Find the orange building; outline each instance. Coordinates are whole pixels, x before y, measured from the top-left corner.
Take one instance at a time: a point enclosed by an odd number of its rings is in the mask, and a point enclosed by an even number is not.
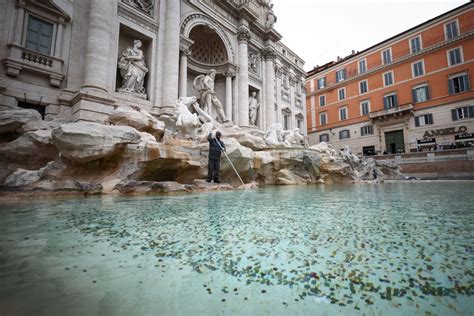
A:
[[[351,54],[343,59],[315,68],[307,73],[306,83],[307,127],[309,141],[311,145],[324,141],[330,143],[338,150],[348,145],[354,153],[368,155],[372,154],[410,152],[432,149],[436,146],[448,148],[455,146],[474,146],[474,93],[471,87],[474,70],[474,3],[470,2],[360,52]]]

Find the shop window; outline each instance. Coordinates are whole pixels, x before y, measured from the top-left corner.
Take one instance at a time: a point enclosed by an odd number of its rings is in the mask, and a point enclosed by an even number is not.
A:
[[[321,134],[319,137],[319,141],[322,142],[329,142],[329,134],[325,133],[327,134]]]
[[[384,108],[387,109],[389,109],[398,106],[397,94],[390,94],[385,96],[384,97]]]
[[[416,103],[422,102],[426,101],[430,99],[429,93],[429,89],[427,85],[423,85],[423,86],[414,87],[412,91],[413,98],[413,102]]]
[[[448,82],[448,86],[450,96],[451,95],[464,92],[470,90],[469,83],[469,79],[467,73],[463,73],[461,74],[457,74],[449,77]]]
[[[350,131],[348,130],[341,130],[339,133],[339,138],[340,140],[345,139],[351,138],[350,137]]]
[[[415,118],[415,126],[418,127],[428,125],[432,125],[433,123],[433,115],[431,114],[427,114],[423,115],[417,116]]]
[[[374,134],[373,129],[373,125],[369,125],[365,126],[362,126],[361,129],[361,136],[372,135]]]
[[[474,118],[474,106],[465,106],[463,107],[462,107],[455,109],[452,110],[452,117],[453,121],[469,118]]]
[[[40,19],[33,16],[29,14],[28,21],[26,39],[25,45],[27,49],[30,49],[41,53],[47,55],[51,54],[52,41],[53,33],[53,24]]]
[[[362,148],[363,152],[363,155],[366,156],[371,156],[375,155],[375,146],[366,146]]]

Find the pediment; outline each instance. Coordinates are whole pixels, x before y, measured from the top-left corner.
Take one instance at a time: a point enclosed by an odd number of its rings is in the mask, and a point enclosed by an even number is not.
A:
[[[71,18],[68,13],[67,13],[59,6],[53,1],[55,0],[30,0],[22,1],[20,0],[19,3],[26,3],[27,6],[33,6],[37,8],[45,11],[52,15],[62,19],[65,21],[69,21]]]

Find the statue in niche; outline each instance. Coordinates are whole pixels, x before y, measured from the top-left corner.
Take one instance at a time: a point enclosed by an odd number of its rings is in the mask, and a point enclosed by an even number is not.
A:
[[[277,19],[274,13],[273,8],[273,4],[269,4],[268,9],[266,15],[266,20],[265,27],[268,28],[272,28],[276,22],[277,20]]]
[[[249,55],[249,69],[255,73],[258,73],[258,57],[257,53],[255,53],[251,52]]]
[[[220,122],[229,122],[224,112],[223,105],[217,97],[216,93],[214,90],[214,83],[216,72],[216,70],[212,69],[206,74],[197,76],[194,81],[193,84],[194,89],[200,93],[200,101],[202,109],[210,115],[212,108],[217,114],[217,116]]]
[[[133,45],[125,49],[121,54],[118,61],[118,67],[120,70],[120,74],[122,78],[122,84],[118,91],[146,99],[146,90],[144,87],[144,78],[148,71],[144,60],[144,56],[142,50],[140,50],[142,43],[140,40],[134,40]]]
[[[249,99],[249,122],[251,126],[256,126],[257,117],[258,111],[260,105],[257,98],[257,93],[256,91],[252,91],[250,96]]]

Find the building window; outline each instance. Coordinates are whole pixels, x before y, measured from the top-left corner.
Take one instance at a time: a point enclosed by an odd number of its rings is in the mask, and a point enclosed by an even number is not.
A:
[[[368,81],[366,80],[359,82],[359,90],[360,94],[363,94],[368,92]]]
[[[327,123],[327,114],[325,111],[324,113],[320,113],[319,117],[320,121],[320,125],[326,125]]]
[[[302,128],[302,127],[303,123],[302,125],[303,120],[299,118],[296,118],[297,128],[301,130]]]
[[[350,137],[350,131],[348,130],[343,130],[339,132],[339,138],[340,140],[345,139],[351,138]]]
[[[461,47],[457,47],[448,51],[448,62],[449,66],[451,66],[459,64],[463,62],[463,56],[462,52]]]
[[[342,88],[338,90],[338,94],[339,100],[344,100],[346,98],[345,93],[345,88]]]
[[[345,69],[341,69],[336,72],[336,82],[340,82],[346,79],[346,71]]]
[[[362,126],[361,129],[361,136],[372,135],[374,134],[373,129],[373,125],[369,125],[365,126]]]
[[[322,89],[326,87],[326,78],[324,77],[320,78],[317,81],[317,85],[318,89]]]
[[[286,114],[284,114],[283,117],[284,123],[283,121],[284,125],[284,129],[286,130],[289,130],[290,128],[290,115]]]
[[[383,74],[384,82],[384,86],[388,86],[393,84],[394,83],[393,76],[393,71],[391,71]]]
[[[390,48],[383,51],[382,52],[382,60],[384,65],[391,63],[392,59],[391,48]]]
[[[413,102],[416,103],[423,102],[429,100],[430,96],[429,95],[429,90],[427,85],[422,85],[424,86],[418,86],[414,87],[412,91],[413,97]]]
[[[325,95],[320,95],[319,98],[319,103],[321,107],[326,105],[326,102]]]
[[[342,120],[346,120],[347,118],[347,107],[343,107],[339,108],[339,118],[342,122]]]
[[[415,118],[415,126],[418,127],[428,125],[432,125],[433,123],[433,115],[431,114],[427,114],[423,115],[417,116]]]
[[[319,137],[319,141],[322,142],[329,142],[329,134],[325,133],[327,134],[321,134]]]
[[[469,118],[474,118],[474,106],[465,106],[460,108],[454,109],[452,111],[452,117],[453,121]]]
[[[30,15],[28,19],[27,33],[26,38],[26,48],[39,52],[43,54],[50,55],[51,51],[53,32],[53,24],[49,23],[45,21]]]
[[[384,108],[387,109],[389,109],[398,106],[398,104],[397,95],[393,93],[394,94],[391,94],[384,96]]]
[[[450,40],[458,36],[459,36],[459,30],[457,20],[455,20],[445,24],[445,36],[446,40]]]
[[[358,66],[359,74],[362,74],[366,72],[367,70],[366,59],[361,59],[360,61],[359,59]]]
[[[450,76],[449,77],[448,81],[448,85],[449,93],[450,95],[464,92],[470,90],[469,83],[469,79],[467,73],[460,73],[462,74],[458,74]]]
[[[420,35],[416,37],[410,39],[410,50],[412,54],[416,53],[421,51],[422,47],[421,41],[421,37]]]
[[[365,100],[360,102],[361,114],[362,115],[368,115],[370,112],[370,102],[369,100]]]
[[[424,64],[422,60],[417,62],[416,62],[412,64],[412,76],[415,78],[424,75]]]

